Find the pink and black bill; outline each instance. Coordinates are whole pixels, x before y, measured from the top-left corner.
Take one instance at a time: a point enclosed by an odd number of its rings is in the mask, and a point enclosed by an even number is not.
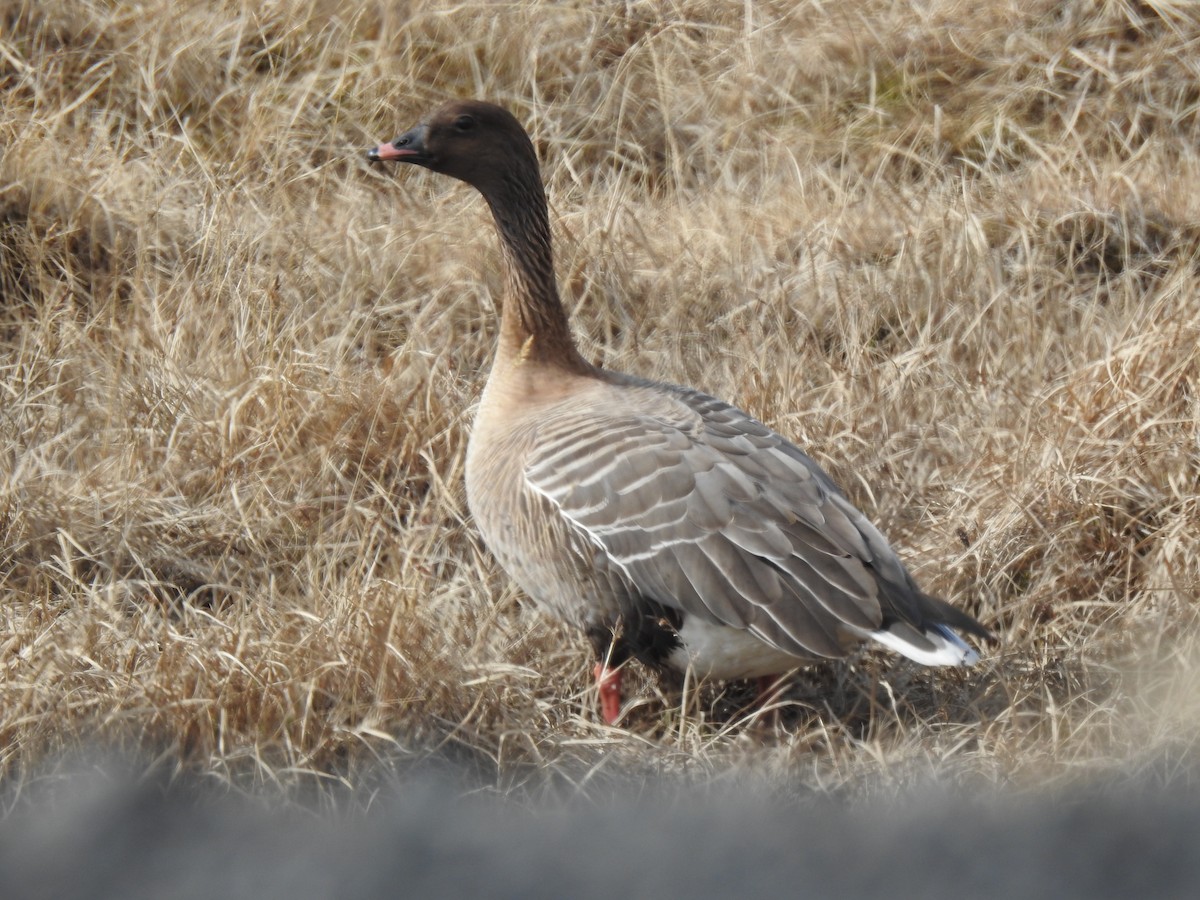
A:
[[[401,161],[425,166],[430,160],[425,150],[425,138],[426,126],[419,125],[390,142],[381,144],[367,151],[366,155],[368,162]]]

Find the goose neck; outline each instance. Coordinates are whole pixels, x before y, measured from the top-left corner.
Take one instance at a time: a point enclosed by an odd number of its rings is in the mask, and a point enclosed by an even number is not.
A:
[[[556,363],[576,370],[582,363],[571,335],[567,315],[559,297],[554,273],[552,247],[546,200],[540,179],[504,181],[502,189],[484,194],[494,217],[503,255],[506,285],[501,307],[500,356],[513,356],[545,363]]]

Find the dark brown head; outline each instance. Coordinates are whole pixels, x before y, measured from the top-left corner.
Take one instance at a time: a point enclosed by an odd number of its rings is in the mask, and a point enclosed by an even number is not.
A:
[[[389,143],[381,144],[367,152],[368,161],[397,161],[415,164],[466,181],[488,196],[502,184],[504,177],[538,175],[537,158],[532,144],[525,130],[513,115],[501,107],[481,101],[465,100],[446,103],[420,124]]]

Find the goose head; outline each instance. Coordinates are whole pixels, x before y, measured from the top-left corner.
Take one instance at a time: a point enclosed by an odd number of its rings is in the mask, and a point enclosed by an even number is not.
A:
[[[538,173],[537,157],[528,135],[514,116],[503,108],[483,101],[459,100],[444,104],[418,125],[393,140],[366,151],[370,162],[396,161],[414,164],[468,183],[487,195],[495,193],[515,174]]]

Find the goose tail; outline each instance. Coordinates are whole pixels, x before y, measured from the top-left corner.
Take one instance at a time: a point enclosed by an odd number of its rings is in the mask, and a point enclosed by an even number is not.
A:
[[[916,603],[913,618],[918,621],[898,619],[886,620],[878,630],[866,632],[865,636],[919,663],[930,666],[967,666],[975,664],[980,658],[978,651],[965,641],[956,631],[961,631],[986,641],[996,640],[990,631],[970,615],[942,600],[914,589]]]
[[[967,666],[975,664],[980,657],[978,652],[946,625],[940,624],[927,625],[925,631],[919,631],[905,623],[899,623],[902,627],[885,628],[869,633],[869,637],[881,644],[919,663],[929,666]]]

